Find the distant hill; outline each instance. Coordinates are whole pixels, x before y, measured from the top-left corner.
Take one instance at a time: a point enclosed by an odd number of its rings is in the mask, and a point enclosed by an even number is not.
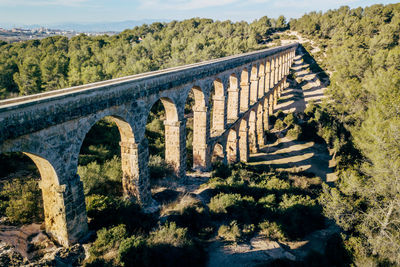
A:
[[[52,29],[71,30],[79,32],[120,32],[126,29],[128,29],[145,24],[150,24],[154,22],[167,22],[170,20],[160,19],[145,19],[143,20],[131,20],[116,22],[106,22],[84,23],[80,23],[70,22],[54,24],[39,24],[25,25],[5,23],[0,23],[0,27],[6,28],[11,29],[9,28],[19,27],[27,29],[32,29],[37,28],[44,27]]]

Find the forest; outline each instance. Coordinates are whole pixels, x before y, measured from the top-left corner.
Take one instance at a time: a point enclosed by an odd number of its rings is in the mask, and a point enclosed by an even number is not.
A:
[[[154,217],[142,213],[136,204],[125,201],[122,196],[118,130],[111,120],[102,120],[88,133],[81,151],[78,173],[83,181],[90,229],[96,232],[90,251],[90,258],[83,263],[87,266],[158,266],[168,261],[171,266],[187,265],[204,266],[206,253],[205,244],[210,237],[215,236],[227,242],[242,242],[259,233],[277,241],[298,240],[315,230],[324,228],[325,218],[332,220],[341,228],[341,234],[327,241],[330,245],[324,256],[315,253],[306,258],[306,266],[317,266],[322,263],[326,266],[400,266],[400,7],[400,3],[352,9],[346,6],[325,12],[312,12],[287,23],[282,15],[277,19],[262,18],[251,23],[194,19],[139,26],[114,36],[89,37],[82,34],[73,38],[55,37],[12,44],[0,43],[0,99],[36,93],[191,63],[266,48],[265,42],[274,41],[277,46],[280,42],[275,32],[290,29],[311,40],[303,46],[318,64],[310,65],[321,75],[329,76],[330,84],[326,92],[329,101],[309,106],[303,114],[275,114],[270,116],[272,128],[287,127],[296,138],[318,140],[329,147],[337,163],[336,169],[339,179],[331,186],[306,173],[295,174],[275,171],[268,167],[259,169],[243,164],[225,167],[216,161],[212,177],[205,185],[212,189],[212,196],[206,205],[188,195],[178,201],[165,204],[161,212],[170,220],[159,224]],[[0,215],[9,217],[10,223],[21,224],[42,221],[43,217],[37,178],[33,165],[28,176],[2,183]],[[163,160],[163,109],[160,103],[153,107],[146,130],[151,158],[149,165],[153,185],[171,173],[169,167]],[[4,173],[11,173],[21,166],[12,163],[9,155],[2,155],[0,165]],[[291,266],[297,262],[277,262],[275,266]],[[187,143],[190,151],[191,126],[189,121]],[[21,155],[17,155],[22,162],[30,162]]]
[[[0,99],[32,94],[47,91],[151,71],[237,54],[264,48],[263,42],[269,39],[273,32],[287,27],[285,19],[282,15],[277,19],[272,19],[265,17],[259,19],[250,24],[246,22],[216,21],[197,18],[181,21],[173,21],[169,23],[155,23],[136,27],[113,36],[90,37],[83,34],[69,39],[61,36],[9,44],[0,41]]]
[[[320,119],[329,122],[324,134],[336,153],[338,161],[339,180],[333,188],[325,187],[320,200],[326,215],[336,221],[344,230],[343,235],[346,246],[352,254],[357,266],[386,265],[400,265],[400,106],[400,3],[391,5],[375,5],[364,8],[351,9],[346,7],[324,13],[313,12],[305,15],[299,19],[290,21],[290,28],[315,41],[321,49],[314,56],[318,62],[330,75],[330,87],[327,93],[332,101],[324,106],[326,117]]]

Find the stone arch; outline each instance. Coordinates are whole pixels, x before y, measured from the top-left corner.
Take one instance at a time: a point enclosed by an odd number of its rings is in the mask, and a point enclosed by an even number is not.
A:
[[[167,97],[161,97],[154,102],[149,109],[147,117],[148,118],[151,109],[158,100],[160,100],[165,110],[164,132],[165,136],[165,161],[171,165],[174,171],[174,174],[178,177],[184,177],[186,169],[185,138],[185,120],[179,121],[178,111],[177,107],[175,103],[171,98]]]
[[[30,159],[36,167],[40,177],[39,184],[42,194],[44,215],[45,231],[58,243],[66,247],[77,241],[74,237],[77,237],[70,230],[71,225],[67,220],[66,204],[65,197],[65,192],[67,188],[65,185],[61,185],[59,177],[52,163],[42,155],[25,151],[21,152]],[[87,225],[85,221],[82,225],[86,233],[87,230]],[[12,153],[18,152],[20,151],[13,151]]]
[[[249,154],[249,141],[248,134],[249,130],[248,125],[248,117],[243,117],[240,122],[239,127],[239,155],[240,161],[244,162],[248,162]]]
[[[212,101],[212,116],[211,135],[215,136],[225,130],[226,123],[225,106],[225,94],[224,85],[221,79],[218,78],[214,80],[213,85],[214,89],[214,93]]]
[[[227,121],[228,123],[232,123],[236,121],[238,117],[239,111],[239,97],[238,80],[236,76],[236,74],[231,74],[229,78],[228,98],[227,111]]]
[[[240,88],[240,112],[242,113],[247,111],[249,107],[250,88],[249,77],[249,73],[247,68],[245,68],[241,71]]]
[[[235,129],[230,129],[227,138],[227,142],[226,148],[227,160],[229,164],[232,164],[238,161],[239,154],[238,151],[238,137],[237,130]]]
[[[255,110],[253,109],[252,109],[249,114],[249,121],[248,119],[249,128],[248,132],[249,146],[250,153],[257,153],[258,151],[257,132],[257,114]]]
[[[194,86],[190,89],[193,93],[194,98],[193,115],[193,144],[192,142],[193,150],[193,169],[205,171],[210,168],[210,158],[208,154],[207,145],[207,128],[208,122],[206,101],[205,100],[205,95],[200,86]]]
[[[225,151],[224,147],[221,143],[217,142],[218,143],[215,143],[212,150],[212,154],[211,161],[214,163],[218,161],[220,161],[225,164],[226,160],[225,155]]]
[[[254,65],[252,65],[251,73],[250,96],[250,105],[251,105],[255,104],[258,100],[258,92],[259,82],[258,71],[258,67],[255,63]]]
[[[138,142],[131,125],[125,118],[110,112],[109,114],[103,114],[104,116],[93,121],[92,123],[86,132],[84,137],[80,145],[82,147],[84,139],[94,125],[101,120],[105,118],[108,118],[115,123],[118,128],[120,137],[119,145],[120,145],[122,177],[122,188],[124,197],[128,199],[133,199],[134,197],[141,206],[146,209],[153,204],[151,196],[147,165],[148,161],[147,141],[145,140]]]

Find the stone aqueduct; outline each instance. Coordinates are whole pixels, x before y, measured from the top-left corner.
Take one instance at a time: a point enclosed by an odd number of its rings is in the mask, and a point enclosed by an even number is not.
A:
[[[0,101],[0,153],[11,152],[23,152],[31,158],[38,168],[41,176],[40,186],[43,193],[46,231],[64,246],[68,246],[85,236],[87,232],[87,220],[82,182],[77,174],[78,158],[85,135],[97,121],[107,116],[112,117],[119,129],[121,138],[121,155],[123,174],[123,189],[126,196],[135,198],[144,209],[151,210],[155,204],[151,196],[148,174],[148,144],[144,134],[148,115],[154,103],[160,99],[166,111],[165,130],[165,159],[172,164],[176,175],[184,179],[186,168],[186,143],[184,108],[189,92],[193,91],[195,101],[193,109],[193,168],[204,172],[210,168],[212,152],[217,149],[226,162],[247,161],[250,152],[255,152],[265,141],[264,131],[268,128],[268,115],[273,112],[280,92],[286,85],[286,79],[295,54],[297,43],[274,48],[173,68],[126,77],[24,97]],[[212,106],[208,103],[213,91]]]

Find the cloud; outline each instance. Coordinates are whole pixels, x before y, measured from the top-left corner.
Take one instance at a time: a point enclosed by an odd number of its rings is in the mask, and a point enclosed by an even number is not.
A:
[[[0,6],[80,6],[86,2],[90,1],[88,0],[0,0]]]

